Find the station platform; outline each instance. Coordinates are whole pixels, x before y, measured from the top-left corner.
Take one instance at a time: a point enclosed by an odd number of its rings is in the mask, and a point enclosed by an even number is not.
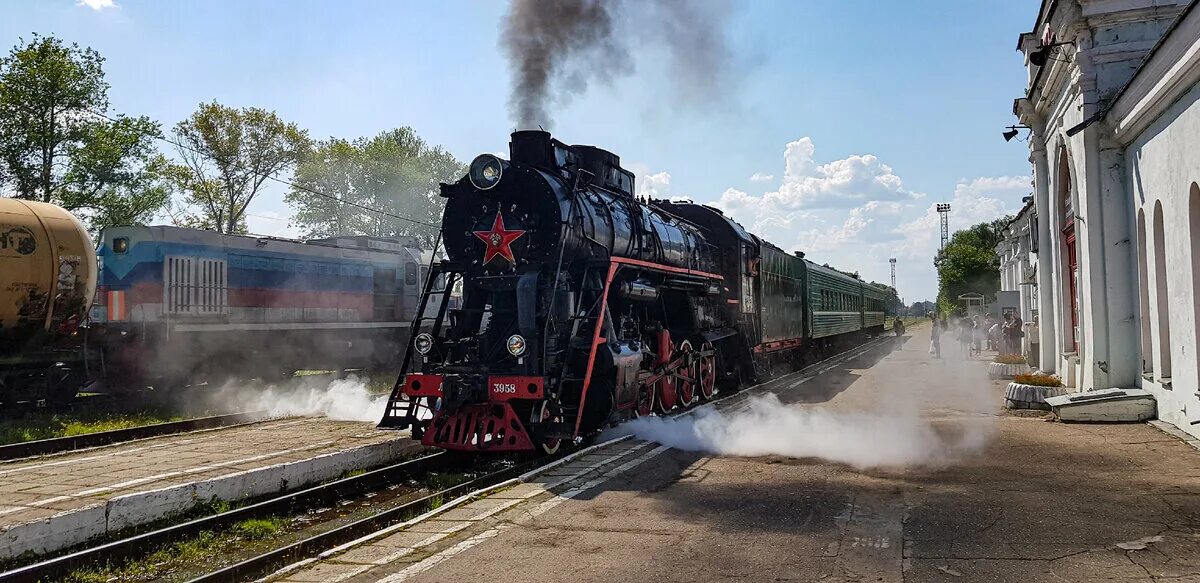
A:
[[[827,445],[829,456],[725,455],[665,448],[653,442],[637,442],[641,455],[619,473],[552,489],[514,505],[503,496],[482,499],[448,517],[274,578],[278,581],[416,582],[479,581],[608,583],[614,581],[1020,581],[1200,581],[1200,450],[1147,424],[1089,425],[1049,422],[1042,413],[1013,413],[1002,409],[1003,382],[986,379],[988,356],[966,359],[947,346],[940,361],[928,355],[928,325],[914,327],[904,343],[884,343],[822,368],[820,373],[784,378],[755,391],[774,391],[789,410],[804,412],[793,433],[777,439],[813,438],[812,428],[833,427],[830,440],[855,440],[854,448]],[[754,391],[717,405],[728,413],[746,409]],[[899,463],[881,463],[869,448],[889,452]],[[916,413],[916,428],[888,420]],[[849,430],[828,420],[858,423]],[[777,443],[763,447],[793,450]]]
[[[184,511],[213,499],[232,500],[278,492],[337,477],[346,471],[378,466],[421,449],[405,433],[379,431],[370,423],[331,420],[320,418],[287,418],[147,439],[66,453],[0,463],[0,560],[15,557],[27,552],[41,553],[65,548],[99,536]]]

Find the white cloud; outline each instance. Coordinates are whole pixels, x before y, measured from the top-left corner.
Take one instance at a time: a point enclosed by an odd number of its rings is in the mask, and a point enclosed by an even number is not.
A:
[[[760,172],[757,172],[748,178],[751,182],[767,182],[771,181],[775,178],[773,174],[768,174]]]
[[[107,8],[121,8],[112,0],[77,0],[76,5],[79,6],[86,6],[95,11],[100,11]]]
[[[636,195],[641,198],[665,199],[672,198],[671,181],[671,175],[666,171],[653,174],[646,173],[637,177],[636,184]]]
[[[788,251],[801,250],[812,260],[850,271],[857,271],[867,280],[889,282],[889,257],[898,258],[897,281],[900,293],[909,302],[936,296],[936,276],[932,264],[940,238],[935,202],[924,202],[924,195],[905,188],[900,177],[876,156],[867,153],[819,164],[814,158],[815,146],[810,138],[802,138],[786,145],[784,157],[785,170],[779,190],[756,195],[734,188],[727,189],[713,203],[756,234]],[[1030,192],[1029,176],[1000,176],[959,180],[948,202],[952,204],[951,231],[1017,212],[1021,197]]]
[[[246,222],[249,233],[268,236],[290,238],[298,238],[304,233],[291,222],[291,216],[270,210],[257,210],[254,214],[246,213]]]

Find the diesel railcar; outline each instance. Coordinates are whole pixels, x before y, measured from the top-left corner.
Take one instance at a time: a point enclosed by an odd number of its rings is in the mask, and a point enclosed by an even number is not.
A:
[[[633,174],[621,167],[618,156],[596,147],[566,145],[542,131],[516,131],[511,137],[509,161],[487,153],[474,159],[465,177],[440,189],[447,201],[441,229],[448,259],[432,264],[433,274],[449,281],[438,288],[427,281],[410,342],[380,428],[409,429],[426,445],[455,450],[512,451],[538,449],[548,453],[620,419],[689,406],[713,397],[720,388],[763,379],[883,330],[885,297],[882,290],[855,277],[785,252],[750,233],[719,210],[705,205],[636,200]],[[461,286],[461,305],[451,306],[449,288]]]
[[[105,228],[99,245],[100,273],[97,300],[91,311],[88,341],[98,359],[92,369],[101,371],[109,387],[128,387],[148,384],[169,386],[230,377],[281,378],[301,369],[394,368],[408,340],[410,327],[428,271],[422,267],[430,258],[414,238],[346,237],[300,241],[278,238],[223,234],[211,231],[164,226],[130,227]]]

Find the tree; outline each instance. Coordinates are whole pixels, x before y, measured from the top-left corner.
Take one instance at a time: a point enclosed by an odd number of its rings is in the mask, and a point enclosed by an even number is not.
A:
[[[425,245],[432,246],[437,230],[419,223],[439,224],[444,203],[438,194],[438,183],[455,180],[465,172],[464,166],[442,148],[429,146],[408,126],[381,133],[371,138],[359,138],[354,140],[332,139],[319,143],[297,167],[292,180],[297,184],[284,199],[296,209],[294,220],[310,237],[325,237],[338,235],[415,236]],[[389,215],[405,217],[413,220],[399,219]]]
[[[165,159],[154,149],[154,140],[161,135],[160,125],[143,116],[135,118],[108,114],[107,84],[103,72],[103,58],[94,49],[65,44],[57,38],[36,36],[29,43],[16,45],[0,62],[0,186],[19,198],[53,203],[80,214],[96,228],[124,222],[137,223],[148,219],[164,206],[168,198],[161,172],[166,168]]]
[[[965,230],[955,232],[943,250],[939,251],[934,261],[939,277],[939,289],[938,302],[940,310],[958,312],[962,309],[958,299],[959,295],[970,292],[981,293],[986,300],[993,299],[1000,286],[999,269],[999,259],[995,252],[995,247],[1002,239],[1003,228],[1012,220],[1011,215],[991,222],[977,224]]]
[[[241,233],[246,231],[245,214],[247,207],[261,191],[266,181],[276,174],[292,168],[311,146],[307,133],[293,123],[286,123],[273,112],[257,108],[234,109],[215,102],[201,104],[191,117],[178,123],[174,129],[178,153],[184,165],[174,173],[175,181],[185,194],[184,201],[186,207],[177,220],[189,226],[209,228],[225,233]]]

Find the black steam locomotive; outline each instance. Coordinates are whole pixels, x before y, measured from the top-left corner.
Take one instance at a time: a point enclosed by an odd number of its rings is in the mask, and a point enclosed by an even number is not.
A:
[[[839,347],[883,331],[888,289],[789,254],[751,234],[716,208],[695,204],[636,200],[633,175],[620,166],[618,156],[593,146],[567,146],[541,131],[518,131],[510,138],[511,161],[487,154],[473,160],[467,176],[440,189],[447,201],[441,231],[449,259],[433,264],[422,298],[413,335],[380,428],[409,428],[426,445],[455,450],[557,450],[564,440],[575,440],[619,420],[693,405],[726,390],[804,365]]]

